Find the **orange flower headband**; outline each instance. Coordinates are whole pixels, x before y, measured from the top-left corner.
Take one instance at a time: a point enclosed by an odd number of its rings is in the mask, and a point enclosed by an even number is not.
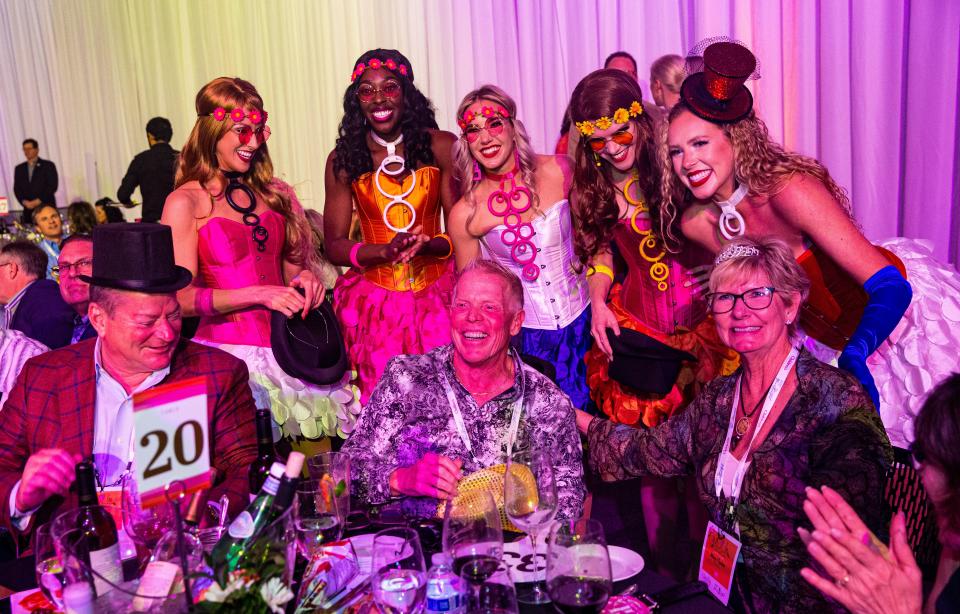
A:
[[[605,130],[610,128],[614,123],[619,124],[625,123],[630,119],[640,116],[644,112],[641,102],[634,100],[629,108],[618,108],[613,114],[612,118],[605,116],[593,121],[588,121],[576,122],[576,126],[583,136],[590,136],[597,130]]]
[[[403,76],[408,76],[408,70],[407,66],[403,64],[399,64],[393,59],[382,60],[377,58],[371,58],[365,65],[362,61],[356,65],[351,77],[351,83],[360,77],[367,68],[376,70],[384,67],[391,71],[398,73]]]

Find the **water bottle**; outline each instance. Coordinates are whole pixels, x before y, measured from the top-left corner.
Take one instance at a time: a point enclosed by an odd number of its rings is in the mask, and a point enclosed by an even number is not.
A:
[[[446,554],[441,552],[433,555],[431,560],[432,565],[427,575],[426,600],[426,613],[459,614],[465,613],[467,609],[467,593],[459,576],[452,571],[452,558]]]

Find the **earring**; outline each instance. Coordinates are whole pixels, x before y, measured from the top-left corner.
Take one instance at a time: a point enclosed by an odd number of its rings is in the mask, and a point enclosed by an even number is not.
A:
[[[785,321],[785,323],[788,327],[792,322],[792,321],[793,320],[789,319]]]
[[[476,160],[475,160],[473,164],[473,182],[479,182],[482,178],[482,174],[480,166]]]
[[[597,167],[601,167],[602,165],[601,159],[599,155],[596,153],[594,153],[595,162]]]

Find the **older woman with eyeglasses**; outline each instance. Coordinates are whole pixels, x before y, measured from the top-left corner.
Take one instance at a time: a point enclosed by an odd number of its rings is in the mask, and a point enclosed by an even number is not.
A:
[[[741,354],[741,368],[734,374],[711,381],[685,411],[646,432],[628,428],[578,412],[578,427],[589,439],[590,463],[606,481],[645,475],[668,477],[695,475],[701,499],[711,516],[708,537],[722,535],[741,544],[740,557],[731,580],[730,605],[737,611],[823,612],[843,609],[810,588],[798,573],[808,559],[797,529],[806,522],[802,507],[806,488],[828,486],[844,496],[875,532],[883,525],[882,489],[885,471],[892,460],[892,451],[880,420],[862,386],[853,376],[823,363],[796,346],[797,315],[810,284],[785,243],[775,239],[731,241],[718,255],[710,279],[708,301],[721,340]]]

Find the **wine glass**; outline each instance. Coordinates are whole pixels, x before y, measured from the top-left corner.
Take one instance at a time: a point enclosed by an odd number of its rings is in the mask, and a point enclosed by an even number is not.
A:
[[[499,511],[492,494],[486,490],[473,490],[460,494],[446,504],[442,534],[443,549],[453,560],[453,571],[459,575],[468,574],[472,588],[478,586],[492,573],[503,553],[503,536]]]
[[[612,576],[610,560],[602,525],[595,520],[583,520],[556,524],[551,530],[548,538],[547,575],[547,589],[555,607],[566,613],[597,613],[603,610],[612,591]]]
[[[351,513],[351,468],[349,455],[344,452],[323,452],[315,455],[307,460],[309,477],[325,481],[332,489],[337,498],[337,506],[344,526]]]
[[[36,531],[34,544],[36,577],[37,584],[47,599],[59,609],[63,608],[62,592],[64,577],[64,570],[52,534],[52,521],[39,527]]]
[[[320,552],[322,545],[340,539],[343,531],[343,519],[338,510],[338,498],[323,479],[308,479],[300,482],[297,488],[294,511],[294,523],[298,544],[303,555],[310,561]]]
[[[175,517],[172,507],[166,503],[147,508],[142,507],[136,478],[131,472],[123,477],[121,498],[122,520],[123,528],[127,534],[135,543],[152,551],[163,536],[175,527]]]
[[[501,560],[496,560],[483,581],[479,583],[471,593],[469,597],[468,611],[472,614],[514,614],[518,612],[517,596],[514,584],[507,565]],[[475,576],[466,568],[460,575],[462,581],[471,585],[475,582]]]
[[[539,533],[551,523],[557,511],[558,502],[555,473],[551,454],[546,450],[533,450],[514,453],[508,460],[504,481],[504,507],[507,516],[515,526],[529,534],[534,560],[537,556],[537,544]],[[536,604],[550,603],[550,599],[545,589],[544,582],[541,578],[519,592],[517,597],[521,603]]]
[[[426,571],[420,542],[416,531],[410,528],[396,527],[380,531],[375,535],[372,550],[372,589],[374,600],[383,611],[389,614],[397,613],[402,614],[418,611],[424,602],[426,594]]]

